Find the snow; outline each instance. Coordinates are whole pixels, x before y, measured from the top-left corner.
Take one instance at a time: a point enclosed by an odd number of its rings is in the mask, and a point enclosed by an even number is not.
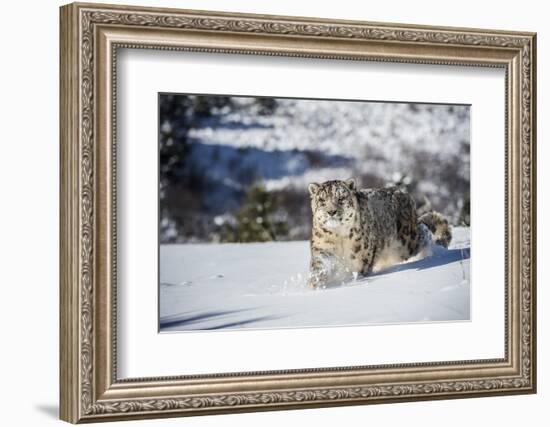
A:
[[[433,246],[431,255],[396,265],[366,278],[360,277],[340,285],[318,290],[309,289],[306,285],[309,260],[309,243],[305,241],[238,244],[182,244],[160,245],[160,328],[161,332],[174,331],[332,326],[444,321],[464,321],[470,319],[470,230],[466,227],[455,227],[453,240],[448,249]]]

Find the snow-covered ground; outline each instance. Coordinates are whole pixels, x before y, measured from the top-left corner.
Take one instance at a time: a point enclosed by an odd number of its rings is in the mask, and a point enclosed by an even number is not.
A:
[[[455,226],[449,250],[434,246],[431,256],[397,265],[372,276],[325,289],[313,290],[306,286],[309,257],[308,241],[238,244],[182,244],[160,245],[160,331],[172,331],[329,326],[440,321],[461,321],[470,319],[470,229]]]

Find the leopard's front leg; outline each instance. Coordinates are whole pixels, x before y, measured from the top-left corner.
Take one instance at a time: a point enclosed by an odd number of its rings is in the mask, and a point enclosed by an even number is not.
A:
[[[324,286],[328,283],[329,279],[330,272],[328,258],[327,254],[322,251],[312,247],[311,254],[311,258],[309,275],[308,280],[308,286],[313,289],[317,289]]]
[[[363,256],[362,263],[363,261],[363,267],[361,272],[364,277],[366,277],[370,275],[373,271],[373,269],[375,261],[376,253],[376,249],[374,248],[369,248]]]

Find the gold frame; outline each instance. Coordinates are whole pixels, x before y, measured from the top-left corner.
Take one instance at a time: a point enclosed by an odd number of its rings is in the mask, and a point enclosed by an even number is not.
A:
[[[536,37],[534,33],[376,23],[92,4],[72,4],[61,7],[60,135],[61,139],[60,298],[60,352],[61,418],[72,423],[82,422],[376,403],[536,392],[535,290],[536,268],[535,72]],[[183,377],[116,380],[116,281],[115,150],[115,68],[117,47],[144,48],[397,62],[500,67],[506,69],[506,138],[505,287],[505,355],[504,359],[244,373]]]

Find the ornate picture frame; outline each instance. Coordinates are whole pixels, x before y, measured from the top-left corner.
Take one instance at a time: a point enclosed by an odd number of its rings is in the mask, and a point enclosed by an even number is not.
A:
[[[269,410],[531,393],[536,392],[536,37],[533,33],[345,21],[77,3],[61,7],[60,66],[61,203],[60,233],[60,418],[71,423]],[[116,289],[117,265],[116,202],[116,64],[118,48],[184,51],[403,63],[495,67],[505,69],[505,189],[505,329],[504,358],[495,359],[371,366],[346,366],[262,372],[223,373],[193,376],[117,379]]]

